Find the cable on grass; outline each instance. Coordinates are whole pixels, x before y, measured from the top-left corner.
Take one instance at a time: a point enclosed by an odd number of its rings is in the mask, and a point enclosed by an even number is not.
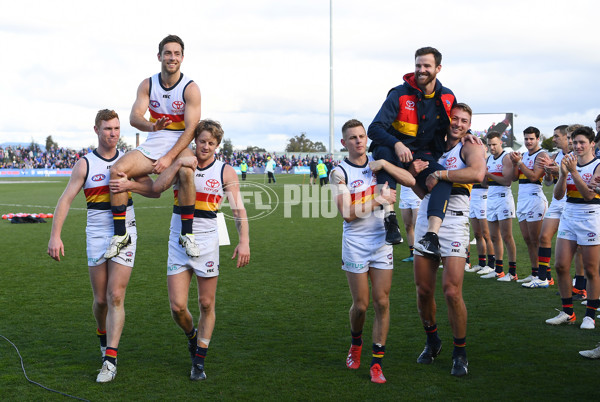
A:
[[[48,391],[60,394],[67,397],[82,401],[90,402],[89,400],[81,398],[61,392],[47,387],[41,384],[30,379],[27,375],[24,366],[23,359],[16,345],[7,338],[0,333],[0,336],[13,346],[17,353],[20,359],[22,370],[27,381],[40,387]]]

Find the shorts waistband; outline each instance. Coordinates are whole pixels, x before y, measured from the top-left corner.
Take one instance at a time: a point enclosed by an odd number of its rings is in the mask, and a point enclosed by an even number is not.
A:
[[[454,211],[448,210],[447,209],[446,214],[450,214],[452,216],[466,216],[467,213],[462,211]]]

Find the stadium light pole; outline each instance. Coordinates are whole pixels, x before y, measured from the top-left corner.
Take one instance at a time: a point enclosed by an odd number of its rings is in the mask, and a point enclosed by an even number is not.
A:
[[[332,24],[332,4],[333,0],[330,0],[330,77],[329,100],[329,153],[333,155],[334,149],[334,124],[333,85],[333,47]]]

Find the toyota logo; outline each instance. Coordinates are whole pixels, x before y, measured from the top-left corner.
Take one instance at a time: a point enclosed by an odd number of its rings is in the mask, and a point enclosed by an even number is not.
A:
[[[415,104],[415,102],[413,101],[406,101],[406,106],[410,108],[414,108]]]
[[[214,188],[219,187],[220,184],[218,180],[214,179],[210,179],[206,181],[206,183],[209,187]]]
[[[456,157],[451,157],[447,159],[447,165],[452,165],[456,163]]]
[[[184,106],[184,102],[182,101],[174,101],[172,104],[173,109],[178,110],[182,110]]]

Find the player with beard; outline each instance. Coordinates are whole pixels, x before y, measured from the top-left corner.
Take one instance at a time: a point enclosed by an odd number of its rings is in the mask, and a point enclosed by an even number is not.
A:
[[[374,159],[387,161],[399,167],[407,168],[413,160],[418,159],[429,162],[429,166],[417,175],[416,181],[422,188],[426,188],[426,177],[433,172],[444,168],[436,162],[444,150],[444,143],[447,129],[450,123],[449,115],[452,107],[456,102],[453,92],[442,85],[436,76],[441,70],[442,55],[436,48],[424,47],[415,51],[415,72],[404,75],[404,83],[390,90],[386,99],[368,129],[368,135],[372,142],[371,148]],[[441,182],[432,189],[433,195],[428,211],[428,230],[424,237],[414,243],[414,248],[437,260],[440,256],[437,234],[445,215],[445,211],[452,187],[451,183]],[[397,244],[401,242],[401,237],[396,216],[392,205],[385,208],[386,241],[390,244]],[[385,170],[377,172],[377,184],[388,183],[391,188],[396,189],[396,179]]]

